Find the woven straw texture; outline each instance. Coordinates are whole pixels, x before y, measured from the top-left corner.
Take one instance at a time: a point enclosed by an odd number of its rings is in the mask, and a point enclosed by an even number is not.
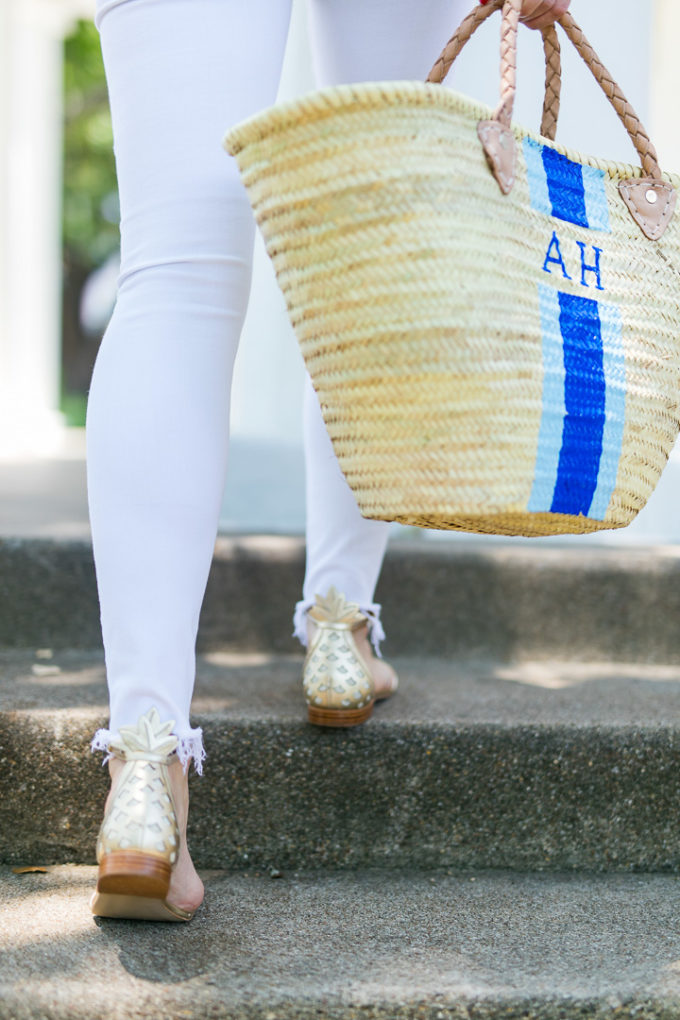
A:
[[[630,523],[656,486],[680,427],[680,216],[676,214],[658,242],[646,239],[618,193],[618,181],[642,175],[639,168],[585,157],[516,127],[517,179],[511,194],[503,195],[490,172],[476,131],[492,111],[442,86],[408,81],[337,86],[272,109],[231,130],[224,144],[236,158],[280,286],[341,467],[364,516],[426,527],[529,536],[618,528]],[[585,182],[582,195],[573,180]],[[677,188],[680,179],[664,175]]]

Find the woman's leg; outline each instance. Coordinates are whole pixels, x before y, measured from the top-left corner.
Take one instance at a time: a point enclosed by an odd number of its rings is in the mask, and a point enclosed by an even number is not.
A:
[[[254,223],[235,165],[220,146],[226,128],[275,100],[289,22],[290,0],[99,0],[97,14],[110,96],[121,207],[122,264],[117,305],[97,358],[88,404],[88,490],[111,707],[110,730],[98,732],[93,745],[105,750],[111,736],[155,705],[163,720],[174,719],[181,763],[193,758],[199,770],[203,752],[200,730],[190,729],[189,709],[194,681],[194,649],[199,613],[212,556],[226,471],[231,373],[249,293]],[[191,910],[203,896],[183,839],[167,899]],[[181,829],[186,825],[187,780],[179,763],[171,771]],[[114,785],[122,762],[110,762]]]
[[[288,27],[291,0],[100,0],[97,13],[110,97],[121,208],[122,265],[116,309],[101,346],[91,385],[87,423],[89,500],[111,703],[111,731],[133,722],[154,703],[163,718],[175,718],[183,759],[191,755],[200,763],[200,733],[189,729],[189,708],[194,680],[194,645],[201,603],[212,556],[226,472],[232,367],[249,294],[254,223],[234,162],[220,146],[226,128],[275,100]]]
[[[425,79],[444,46],[472,4],[468,0],[309,0],[309,20],[316,79],[319,87],[370,80]],[[372,601],[387,541],[389,524],[363,519],[335,457],[311,382],[307,377],[304,408],[307,485],[307,562],[302,601],[296,607],[295,632],[304,645],[307,641],[305,614],[318,592],[325,595],[332,584],[371,615],[371,636],[376,649],[383,634],[379,619],[380,607]]]

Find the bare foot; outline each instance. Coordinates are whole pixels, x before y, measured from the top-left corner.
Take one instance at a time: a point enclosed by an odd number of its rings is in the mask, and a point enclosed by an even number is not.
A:
[[[382,659],[376,658],[368,634],[368,627],[367,625],[354,632],[354,636],[358,651],[366,663],[374,680],[376,701],[388,697],[397,689],[398,681],[396,672],[391,665]]]
[[[195,869],[188,850],[186,835],[189,802],[188,783],[188,774],[185,775],[181,763],[177,761],[168,767],[173,797],[177,813],[180,836],[180,845],[178,859],[172,870],[169,890],[167,896],[168,903],[187,911],[194,911],[202,902],[204,895],[204,886]],[[113,758],[108,762],[112,785],[106,803],[106,811],[118,777],[124,765],[120,759]]]
[[[397,689],[398,679],[395,670],[385,661],[376,657],[368,635],[368,626],[367,624],[353,632],[358,651],[368,668],[374,682],[376,701],[389,697]],[[307,622],[308,641],[310,644],[317,629],[316,625],[312,619],[308,617]]]

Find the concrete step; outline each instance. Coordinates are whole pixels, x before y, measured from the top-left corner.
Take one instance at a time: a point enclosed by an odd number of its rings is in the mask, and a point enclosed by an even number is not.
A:
[[[195,722],[203,726],[209,755],[203,778],[193,777],[190,846],[201,867],[292,868],[434,867],[677,871],[680,867],[680,768],[680,668],[637,664],[538,662],[510,665],[491,661],[396,658],[403,685],[395,698],[377,707],[372,720],[352,731],[324,730],[308,725],[300,692],[300,656],[215,652],[200,657],[194,706]],[[10,864],[91,862],[106,788],[106,774],[87,747],[93,730],[107,720],[102,655],[77,650],[56,652],[50,661],[29,651],[6,650],[0,654],[0,860]]]
[[[13,874],[9,868],[0,868],[0,1019],[5,1020],[167,1020],[218,1017],[228,1020],[536,1020],[675,1020],[680,1013],[680,887],[674,877],[659,875],[522,875],[500,872],[389,871],[285,873],[274,881],[267,873],[206,873],[206,902],[188,926],[94,919],[87,909],[96,869],[62,865],[42,874]]]
[[[539,541],[514,544],[425,542],[418,539],[395,541],[389,549],[376,597],[383,603],[389,655],[483,656],[507,661],[518,658],[551,658],[680,664],[680,547],[645,549],[597,549],[591,546],[545,546]],[[94,648],[100,644],[99,613],[91,546],[87,542],[16,539],[0,540],[0,647]],[[292,610],[300,595],[304,565],[304,548],[301,539],[276,537],[219,538],[201,619],[200,650],[294,652],[296,647],[290,636]]]

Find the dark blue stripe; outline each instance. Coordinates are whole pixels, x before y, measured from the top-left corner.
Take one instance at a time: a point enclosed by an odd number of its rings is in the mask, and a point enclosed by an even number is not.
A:
[[[571,515],[588,514],[597,484],[602,449],[605,418],[605,380],[600,319],[597,301],[588,298],[578,297],[559,292],[560,328],[563,341],[565,377],[565,414],[556,485],[554,490],[551,511]]]
[[[553,215],[559,219],[585,227],[589,227],[586,210],[583,178],[581,165],[570,160],[562,154],[545,145],[541,151]]]

